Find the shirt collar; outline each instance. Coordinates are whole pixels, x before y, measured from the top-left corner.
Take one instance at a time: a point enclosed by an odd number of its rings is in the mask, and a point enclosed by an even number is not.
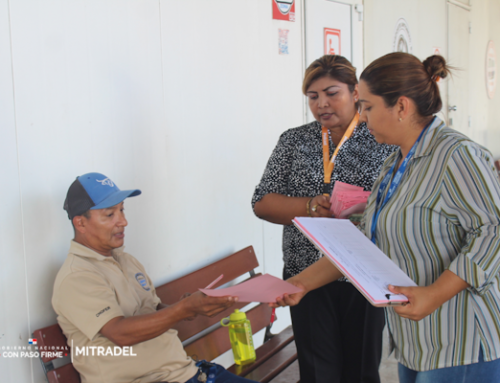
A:
[[[123,253],[124,247],[125,246],[112,250],[112,257],[108,257],[104,256],[85,246],[71,239],[69,253],[79,256],[94,259],[100,261],[105,261],[110,259],[117,260],[117,257]]]
[[[431,124],[426,130],[423,135],[421,140],[418,144],[414,153],[413,158],[423,157],[431,154],[433,148],[435,143],[434,138],[437,133],[445,126],[444,122],[436,116],[435,117]]]

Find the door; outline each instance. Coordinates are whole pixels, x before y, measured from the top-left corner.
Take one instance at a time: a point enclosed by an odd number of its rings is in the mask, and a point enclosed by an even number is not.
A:
[[[306,68],[316,59],[326,54],[340,54],[352,62],[352,6],[348,4],[327,0],[305,0],[305,36]],[[307,106],[307,122],[313,121],[314,118]]]
[[[471,137],[469,118],[469,65],[470,11],[462,7],[448,3],[448,63],[459,70],[452,71],[452,75],[448,80],[448,105],[443,105],[443,112],[447,113],[448,123],[449,126]]]

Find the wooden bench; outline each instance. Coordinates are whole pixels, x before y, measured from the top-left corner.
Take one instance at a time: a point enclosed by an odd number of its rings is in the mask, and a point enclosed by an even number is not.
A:
[[[247,311],[247,316],[251,323],[254,334],[267,327],[265,343],[256,350],[257,358],[255,362],[243,366],[233,365],[227,369],[238,375],[260,382],[268,383],[295,382],[299,381],[297,354],[292,329],[288,327],[278,334],[274,335],[270,334],[269,327],[271,311],[267,304],[259,304]],[[174,304],[186,292],[192,293],[206,286],[221,274],[225,275],[214,287],[225,284],[248,273],[250,278],[257,276],[254,270],[259,265],[254,251],[251,246],[196,271],[156,288],[157,294],[164,304]],[[230,308],[211,318],[199,316],[192,321],[181,321],[174,327],[178,332],[180,338],[188,355],[197,360],[204,359],[210,361],[231,349],[228,333],[228,329],[220,326],[220,320],[230,315],[236,308],[240,309],[248,304],[238,302]],[[80,383],[79,375],[70,362],[63,366],[58,366],[59,359],[48,357],[41,357],[41,361],[49,383]],[[39,347],[45,347],[68,350],[66,340],[58,324],[34,331],[33,337],[37,339]]]

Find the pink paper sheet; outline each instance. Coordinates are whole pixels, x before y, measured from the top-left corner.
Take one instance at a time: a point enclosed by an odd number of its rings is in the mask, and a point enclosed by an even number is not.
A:
[[[220,297],[223,296],[236,296],[239,298],[239,302],[262,302],[266,303],[271,302],[275,302],[277,297],[281,296],[286,293],[291,294],[299,292],[302,290],[287,282],[268,274],[265,274],[231,287],[220,289],[198,289],[208,296]]]
[[[367,200],[371,192],[364,191],[363,187],[360,187],[348,184],[336,180],[332,193],[330,202],[331,202],[330,210],[336,218],[347,218],[349,215],[354,214],[363,213]]]

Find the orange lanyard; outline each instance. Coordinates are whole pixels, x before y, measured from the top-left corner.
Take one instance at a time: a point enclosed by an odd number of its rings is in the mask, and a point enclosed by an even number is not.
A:
[[[337,146],[330,160],[329,157],[329,143],[328,130],[326,127],[322,127],[322,140],[323,152],[324,174],[324,179],[323,194],[328,196],[329,185],[331,182],[331,177],[335,165],[334,162],[337,155],[339,151],[342,146],[351,136],[358,122],[360,116],[357,112],[354,117],[349,126],[345,132],[341,140]]]

